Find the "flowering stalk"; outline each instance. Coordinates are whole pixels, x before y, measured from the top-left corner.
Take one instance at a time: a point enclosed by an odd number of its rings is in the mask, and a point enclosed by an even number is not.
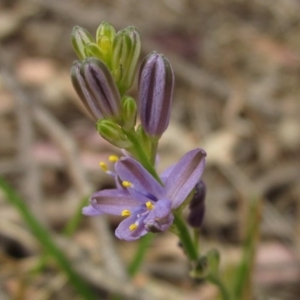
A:
[[[201,179],[205,164],[206,152],[199,148],[189,151],[175,164],[159,175],[156,170],[158,141],[169,125],[174,85],[174,73],[171,65],[164,55],[153,52],[144,59],[141,65],[138,77],[138,102],[132,97],[125,94],[133,82],[141,47],[140,36],[134,27],[130,26],[117,32],[109,23],[103,21],[98,28],[95,41],[86,30],[77,27],[73,30],[72,39],[73,46],[77,54],[82,61],[75,62],[71,71],[72,82],[77,93],[85,106],[97,122],[96,127],[100,135],[113,145],[124,150],[124,156],[119,159],[115,160],[114,171],[108,169],[104,163],[100,164],[104,171],[115,178],[116,189],[96,191],[90,198],[89,205],[83,208],[83,214],[89,216],[96,216],[104,214],[118,215],[124,218],[115,231],[115,235],[120,239],[128,241],[136,240],[150,233],[170,231],[178,236],[185,252],[191,263],[196,277],[199,267],[198,241],[192,238],[188,225],[199,228],[203,224],[205,188]],[[130,268],[131,275],[136,271],[146,247],[142,246],[138,257]],[[183,209],[189,204],[190,213],[187,220],[183,217]],[[137,118],[141,120],[141,124],[136,127]]]

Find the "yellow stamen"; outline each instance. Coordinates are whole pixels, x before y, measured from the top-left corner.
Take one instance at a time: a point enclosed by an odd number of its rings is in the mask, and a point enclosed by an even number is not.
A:
[[[131,187],[132,185],[132,183],[128,181],[123,181],[122,183],[123,187],[128,188],[126,187]]]
[[[109,161],[113,162],[117,162],[119,159],[119,157],[115,155],[110,155],[109,157]]]
[[[131,212],[130,211],[125,209],[125,211],[124,209],[121,213],[122,216],[126,216],[126,217],[131,215]]]
[[[133,224],[129,226],[129,228],[132,232],[133,231],[138,227],[137,224]]]
[[[155,207],[154,206],[149,200],[147,203],[146,201],[146,205],[147,209],[151,210]]]
[[[106,164],[103,162],[99,162],[99,165],[104,172],[107,172],[108,168]]]

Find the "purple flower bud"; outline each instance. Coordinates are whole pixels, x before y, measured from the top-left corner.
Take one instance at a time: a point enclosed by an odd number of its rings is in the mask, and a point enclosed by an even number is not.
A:
[[[174,74],[171,66],[169,62],[162,54],[158,54],[154,52],[145,58],[141,66],[139,74],[139,108],[142,126],[144,127],[145,131],[149,136],[156,137],[160,137],[167,128],[169,123],[174,83]]]
[[[197,228],[201,227],[201,226],[203,222],[205,211],[205,202],[206,190],[206,186],[202,180],[201,180],[196,184],[195,189],[195,193],[189,205],[190,212],[188,216],[188,222],[190,226]]]
[[[82,63],[79,61],[75,61],[72,66],[71,71],[71,78],[73,86],[77,94],[88,111],[93,117],[96,120],[100,119],[103,117],[98,105],[97,104],[88,90],[84,79],[81,73],[81,69]]]
[[[74,88],[86,107],[97,120],[102,117],[110,119],[116,119],[120,118],[121,112],[121,98],[115,83],[110,72],[105,64],[101,61],[95,58],[87,58],[82,63],[78,62],[74,63],[71,70],[71,77]]]

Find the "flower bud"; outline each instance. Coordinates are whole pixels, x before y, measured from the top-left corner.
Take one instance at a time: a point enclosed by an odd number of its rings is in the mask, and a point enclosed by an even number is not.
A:
[[[128,141],[127,137],[124,133],[119,125],[114,122],[110,120],[99,120],[97,123],[97,130],[101,136],[113,145],[120,148],[125,149],[131,146],[131,142],[129,141]]]
[[[96,32],[96,36],[97,44],[101,38],[105,36],[106,37],[112,42],[116,34],[116,32],[113,26],[108,23],[109,22],[103,21],[98,27]]]
[[[89,43],[93,43],[95,41],[94,40],[90,33],[85,29],[81,27],[77,26],[75,26],[72,31],[71,36],[71,40],[73,48],[80,60],[82,60],[87,57],[85,50],[85,46]]]
[[[169,123],[174,83],[174,74],[171,66],[169,62],[162,54],[158,54],[154,52],[145,58],[141,66],[139,74],[139,109],[142,125],[146,133],[150,136],[155,138],[159,138],[167,128]]]
[[[190,212],[187,220],[190,226],[197,228],[201,227],[201,226],[203,222],[205,211],[205,205],[206,187],[203,181],[201,179],[196,185],[194,195],[189,205]]]
[[[130,26],[118,32],[115,37],[113,43],[112,69],[113,74],[120,92],[122,96],[131,86],[133,82],[137,64],[140,53],[141,48],[141,44],[140,37],[138,33],[133,26]]]
[[[97,44],[101,51],[101,57],[98,58],[100,58],[105,62],[110,69],[111,69],[112,50],[113,42],[116,32],[113,26],[106,22],[102,22],[97,29],[96,36],[96,40]]]
[[[123,128],[126,129],[131,129],[135,126],[136,122],[137,112],[137,108],[135,100],[132,97],[128,96],[124,96],[122,100],[122,116],[124,124],[123,123]]]
[[[101,49],[98,45],[99,44],[93,43],[89,43],[85,45],[85,53],[87,57],[92,57],[97,58],[105,62],[104,58],[105,56],[105,55]]]
[[[86,58],[82,63],[81,70],[80,72],[84,80],[86,87],[92,98],[94,103],[99,109],[104,118],[115,119],[119,119],[121,115],[121,98],[115,83],[110,72],[105,64],[101,61],[95,58]]]
[[[74,88],[85,107],[95,120],[97,120],[103,117],[98,104],[90,93],[87,88],[86,83],[81,73],[81,69],[82,63],[79,61],[75,61],[72,66],[71,71],[71,80]]]

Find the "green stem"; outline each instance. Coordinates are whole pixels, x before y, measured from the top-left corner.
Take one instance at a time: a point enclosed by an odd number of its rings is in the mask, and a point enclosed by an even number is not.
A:
[[[131,143],[133,144],[132,151],[134,148],[134,152],[138,158],[138,159],[141,163],[148,171],[158,182],[162,184],[161,180],[156,171],[154,167],[151,163],[140,142],[136,135],[136,134],[133,130],[127,131],[123,129]]]
[[[193,231],[194,244],[196,251],[198,255],[199,257],[201,253],[200,254],[199,247],[199,239],[200,229],[196,228],[194,228]]]
[[[188,229],[185,222],[184,221],[179,215],[175,214],[174,217],[174,221],[173,223],[176,228],[176,234],[177,234],[188,257],[190,261],[191,262],[195,262],[198,258],[198,254],[196,245],[195,245]]]
[[[128,272],[131,277],[133,277],[138,271],[144,259],[146,252],[148,249],[155,236],[153,233],[148,233],[148,234],[141,238],[139,242],[138,247],[132,261],[131,262],[128,268]]]
[[[73,269],[70,264],[68,260],[63,253],[57,246],[49,233],[39,222],[34,216],[28,208],[24,200],[20,198],[18,194],[6,183],[4,179],[0,177],[0,186],[6,196],[7,200],[18,210],[23,219],[26,223],[42,246],[44,247],[45,251],[55,259],[57,263],[66,274],[70,282],[82,297],[82,299],[93,300],[97,299],[83,280]]]
[[[219,276],[211,274],[206,277],[206,278],[208,281],[217,286],[219,290],[223,300],[232,300],[228,291],[221,280],[220,280]]]

